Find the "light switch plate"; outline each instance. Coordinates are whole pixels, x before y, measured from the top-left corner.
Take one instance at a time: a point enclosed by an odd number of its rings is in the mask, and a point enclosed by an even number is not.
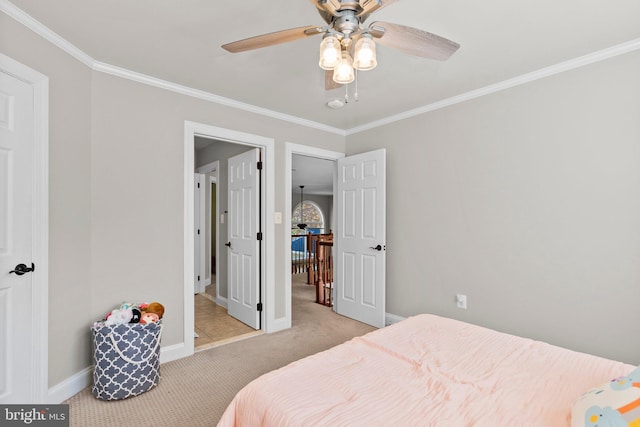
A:
[[[282,224],[282,213],[280,212],[274,212],[274,223],[277,224]]]

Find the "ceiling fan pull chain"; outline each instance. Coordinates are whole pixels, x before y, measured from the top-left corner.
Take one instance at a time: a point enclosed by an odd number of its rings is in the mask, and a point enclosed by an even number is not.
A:
[[[354,96],[355,102],[357,102],[359,101],[358,94],[358,72],[359,71],[355,70],[355,91]]]
[[[346,84],[344,85],[345,87],[345,104],[347,104],[349,102],[348,87],[350,85]]]

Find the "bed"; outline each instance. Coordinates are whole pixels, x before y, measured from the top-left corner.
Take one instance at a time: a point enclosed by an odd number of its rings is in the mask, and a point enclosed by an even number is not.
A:
[[[448,426],[539,426],[550,427],[571,425],[571,409],[579,403],[586,408],[594,406],[591,397],[602,395],[602,387],[635,371],[632,365],[572,351],[541,342],[514,336],[451,319],[426,314],[413,317],[295,362],[257,378],[237,394],[222,416],[218,426]],[[575,425],[589,425],[581,414],[574,419]],[[592,426],[637,425],[633,424],[607,424],[594,422]],[[640,392],[640,378],[634,384]],[[594,417],[585,419],[597,421]]]

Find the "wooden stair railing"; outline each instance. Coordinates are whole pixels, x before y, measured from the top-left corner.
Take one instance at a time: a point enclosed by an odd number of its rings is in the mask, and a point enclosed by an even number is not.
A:
[[[333,234],[321,236],[317,241],[314,261],[313,276],[313,283],[316,287],[316,302],[328,306],[332,306],[331,293],[333,285],[333,256],[332,252],[333,246]]]
[[[331,290],[333,286],[333,256],[332,252],[333,244],[333,233],[326,234],[314,234],[292,235],[292,255],[291,270],[292,274],[307,273],[307,283],[316,287],[316,302],[322,304],[332,306],[331,295]]]

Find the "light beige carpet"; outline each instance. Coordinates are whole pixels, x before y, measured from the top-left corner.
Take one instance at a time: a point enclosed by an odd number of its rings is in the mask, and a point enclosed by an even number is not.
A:
[[[162,364],[160,384],[148,392],[126,400],[106,402],[95,399],[88,388],[66,401],[70,406],[70,425],[85,427],[144,427],[215,426],[235,394],[246,384],[260,375],[283,366],[293,361],[326,349],[373,330],[371,326],[337,315],[329,308],[315,303],[315,288],[303,283],[304,275],[298,275],[293,285],[292,304],[293,328],[272,334],[263,334],[252,338],[199,352],[190,357]]]

